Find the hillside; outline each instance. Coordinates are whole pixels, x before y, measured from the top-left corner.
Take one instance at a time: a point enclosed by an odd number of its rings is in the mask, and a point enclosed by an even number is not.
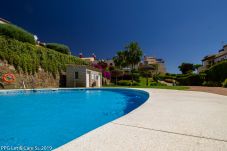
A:
[[[48,78],[52,80],[55,79],[56,83],[54,84],[46,85],[43,87],[48,87],[57,86],[60,79],[59,78],[60,73],[65,71],[66,64],[87,64],[86,62],[74,56],[69,55],[60,53],[51,49],[40,46],[35,45],[28,43],[21,42],[17,40],[5,37],[6,36],[0,36],[0,65],[10,69],[12,71],[6,71],[6,69],[0,71],[2,75],[5,72],[15,72],[17,80],[13,88],[19,88],[22,81],[28,81],[25,79],[29,78],[33,81],[40,81],[40,78],[48,79]],[[26,87],[31,87],[28,83]],[[42,81],[45,82],[49,81]],[[32,82],[37,83],[38,82]],[[40,87],[42,86],[37,86]]]

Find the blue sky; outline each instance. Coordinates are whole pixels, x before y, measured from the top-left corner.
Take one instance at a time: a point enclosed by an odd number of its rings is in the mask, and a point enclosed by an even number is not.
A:
[[[57,42],[69,45],[74,55],[78,55],[79,52],[83,52],[84,55],[89,56],[94,52],[98,58],[111,58],[115,55],[117,51],[122,50],[125,45],[131,41],[137,41],[143,50],[145,55],[150,55],[162,58],[166,61],[166,65],[168,72],[179,72],[177,66],[183,62],[200,63],[201,58],[208,54],[215,53],[227,42],[227,1],[225,0],[41,0],[37,1],[33,0],[9,0],[1,2],[0,17],[4,18],[19,26],[20,26],[37,35],[42,42]]]

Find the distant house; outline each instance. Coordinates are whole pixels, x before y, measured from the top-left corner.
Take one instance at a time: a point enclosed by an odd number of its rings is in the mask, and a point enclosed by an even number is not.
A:
[[[111,59],[108,59],[104,60],[105,64],[106,62],[108,66],[115,66],[115,64],[113,60]]]
[[[107,60],[102,59],[100,60],[94,60],[94,62],[92,63],[97,64],[100,62],[104,62],[108,65],[107,66],[111,67],[109,66],[115,66],[115,64],[113,60],[111,59],[105,59]]]
[[[225,45],[224,44],[223,49],[219,50],[220,51],[216,54],[205,56],[202,60],[202,65],[198,70],[198,72],[201,72],[209,68],[215,64],[221,61],[226,60],[227,60],[227,45]]]
[[[10,24],[10,22],[2,18],[0,18],[0,23],[3,24]]]
[[[154,57],[150,56],[144,56],[144,63],[145,67],[147,65],[157,65],[158,67],[158,73],[165,74],[166,73],[165,62],[163,59],[158,59]]]
[[[79,58],[81,58],[81,59],[91,63],[94,63],[96,60],[96,55],[94,53],[90,56],[92,57],[84,57],[82,53],[79,53]]]
[[[66,87],[101,87],[102,85],[102,74],[99,69],[91,67],[92,66],[80,65],[67,65],[66,72]]]
[[[84,58],[80,58],[83,60],[88,61],[86,62],[91,62],[91,63],[95,61],[95,58],[93,57],[88,57]]]

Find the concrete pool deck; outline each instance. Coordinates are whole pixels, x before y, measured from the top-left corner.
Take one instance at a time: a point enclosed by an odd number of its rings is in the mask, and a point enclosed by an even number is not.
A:
[[[150,99],[141,106],[130,113],[122,117],[96,129],[62,146],[56,149],[58,151],[153,151],[227,151],[227,96],[201,92],[155,89],[141,89],[150,93]]]

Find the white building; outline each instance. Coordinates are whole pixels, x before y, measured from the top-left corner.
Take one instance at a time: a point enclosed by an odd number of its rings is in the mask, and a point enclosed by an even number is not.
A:
[[[99,69],[90,66],[82,65],[76,65],[70,64],[72,65],[67,65],[66,72],[66,87],[101,87],[102,85],[102,74]]]
[[[223,49],[219,50],[220,51],[216,54],[205,56],[202,60],[202,65],[198,70],[198,72],[201,72],[209,68],[215,64],[224,60],[227,60],[227,45],[225,45],[224,44]]]

